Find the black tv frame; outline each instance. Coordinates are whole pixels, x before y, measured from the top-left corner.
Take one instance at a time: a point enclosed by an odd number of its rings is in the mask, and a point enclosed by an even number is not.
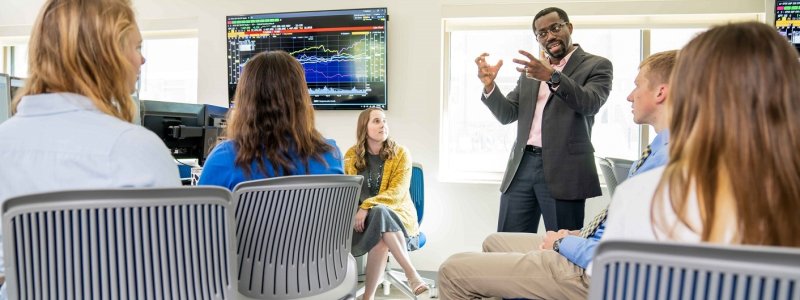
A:
[[[359,13],[384,17],[378,20],[382,22],[382,67],[379,73],[383,81],[359,81],[349,85],[353,88],[349,90],[338,86],[330,87],[323,83],[310,80],[308,73],[306,76],[312,100],[313,107],[318,110],[361,110],[368,107],[378,107],[388,110],[389,95],[388,90],[388,23],[389,19],[387,7],[365,8],[288,12],[275,12],[251,14],[233,15],[225,17],[228,28],[226,35],[228,60],[228,79],[229,107],[235,105],[233,100],[239,69],[236,59],[240,58],[235,55],[237,46],[241,46],[241,42],[248,39],[237,39],[240,44],[233,44],[228,35],[233,31],[228,23],[233,21],[269,18],[273,19],[290,18],[305,18],[314,17],[313,22],[325,17],[346,16],[355,16]],[[254,49],[249,57],[262,51],[271,50],[286,50],[291,53],[293,49],[281,48],[268,48]],[[309,29],[300,29],[294,28],[285,30],[312,30],[319,28],[347,27],[345,23],[340,26],[317,27]],[[313,39],[310,34],[301,36],[291,33],[305,39]],[[361,97],[352,94],[367,92]],[[345,85],[348,83],[340,82],[333,85]],[[286,22],[295,25],[300,25],[294,22]],[[282,24],[277,21],[273,26]],[[335,104],[325,103],[331,101]],[[315,94],[314,90],[320,91]]]

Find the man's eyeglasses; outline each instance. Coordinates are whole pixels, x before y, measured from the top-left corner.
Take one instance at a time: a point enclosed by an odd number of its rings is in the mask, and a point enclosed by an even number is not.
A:
[[[559,33],[566,24],[569,24],[566,22],[561,22],[559,23],[555,23],[551,25],[547,28],[536,32],[535,35],[538,40],[541,40],[547,37],[548,32],[555,34]]]

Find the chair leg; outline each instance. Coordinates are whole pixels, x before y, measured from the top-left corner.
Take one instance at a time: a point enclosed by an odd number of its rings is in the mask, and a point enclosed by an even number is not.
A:
[[[388,281],[395,285],[401,292],[411,299],[418,299],[411,289],[408,284],[408,280],[404,273],[387,268],[385,275],[385,281]],[[436,282],[434,280],[422,277],[421,279],[429,286],[428,296],[431,298],[438,298],[438,290],[436,286]]]
[[[429,285],[429,298],[438,298],[438,289],[434,280],[425,278],[423,278],[421,279]]]
[[[358,282],[364,282],[366,277],[365,270],[366,270],[365,265],[366,267],[366,255],[361,255],[363,256],[355,257],[356,261],[356,268],[358,276]]]
[[[411,299],[417,300],[416,296],[410,288],[405,282],[407,282],[407,277],[406,279],[405,275],[401,272],[394,271],[390,269],[385,272],[385,278],[392,283],[404,294]]]
[[[365,286],[361,286],[355,293],[355,297],[363,296],[365,292]]]
[[[383,292],[384,296],[388,296],[391,292],[391,282],[387,280],[383,280],[385,281],[382,283]]]

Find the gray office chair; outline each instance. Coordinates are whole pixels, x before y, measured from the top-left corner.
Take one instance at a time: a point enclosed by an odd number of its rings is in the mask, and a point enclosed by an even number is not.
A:
[[[597,163],[602,173],[607,187],[610,195],[613,195],[615,189],[618,184],[617,177],[614,171],[614,167],[612,165],[611,161],[605,158],[599,157],[595,157]]]
[[[236,252],[238,271],[237,276],[239,297],[247,299],[343,299],[351,296],[356,286],[355,260],[350,253],[353,225],[363,178],[362,176],[331,175],[310,175],[281,177],[239,183],[234,189],[234,200],[237,244]]]
[[[230,194],[227,190],[215,187],[189,187],[185,188],[92,190],[55,192],[23,196],[10,199],[3,204],[3,232],[8,299],[231,299],[233,295],[232,272],[233,262],[228,254],[233,251]]]
[[[609,161],[613,169],[614,174],[618,185],[625,181],[628,177],[629,172],[631,167],[636,161],[618,158],[606,157],[605,159]]]
[[[800,249],[793,248],[754,246],[724,246],[705,244],[685,244],[623,241],[606,241],[599,244],[594,258],[589,300],[610,299],[791,299],[800,300]]]

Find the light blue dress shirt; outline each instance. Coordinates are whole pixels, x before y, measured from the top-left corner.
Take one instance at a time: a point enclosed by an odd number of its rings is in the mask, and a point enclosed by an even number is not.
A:
[[[641,166],[635,170],[636,162],[630,168],[628,178],[633,176],[667,164],[668,158],[668,153],[669,131],[665,129],[655,137],[650,145],[651,149],[651,153]]]
[[[570,261],[584,269],[586,269],[593,257],[596,247],[599,243],[605,228],[605,220],[598,228],[595,233],[587,238],[583,238],[576,236],[567,236],[559,243],[559,253]],[[655,168],[666,165],[669,156],[668,151],[669,134],[668,130],[663,130],[655,138],[651,144],[651,153],[639,168],[635,169],[636,163],[633,164],[629,172],[628,178]]]
[[[20,103],[17,114],[0,125],[0,204],[11,197],[28,194],[60,190],[131,187],[168,187],[181,185],[176,164],[163,142],[152,132],[140,126],[129,123],[99,111],[89,99],[81,95],[66,93],[55,93],[25,96]],[[2,240],[0,237],[0,273],[4,272],[2,265]]]

